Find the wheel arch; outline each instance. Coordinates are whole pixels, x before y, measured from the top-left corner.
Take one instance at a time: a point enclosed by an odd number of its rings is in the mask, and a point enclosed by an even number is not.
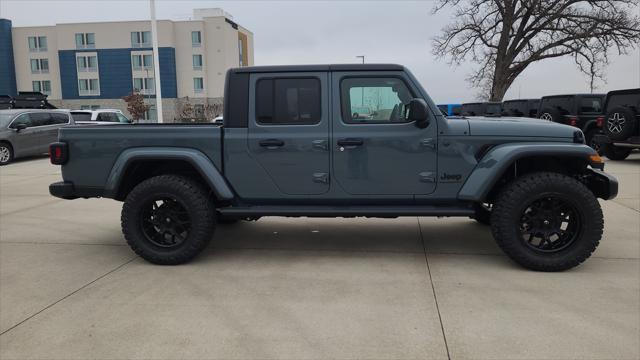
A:
[[[585,144],[561,143],[536,143],[520,144],[508,144],[496,146],[484,155],[463,185],[458,194],[458,199],[466,201],[481,202],[490,202],[491,198],[495,196],[499,189],[510,180],[523,174],[535,171],[549,171],[567,174],[579,173],[585,170],[589,164],[589,156],[598,154]]]
[[[110,172],[105,187],[105,197],[113,198],[117,200],[123,200],[132,189],[142,181],[154,176],[165,174],[179,174],[192,177],[204,185],[208,186],[217,200],[226,201],[233,199],[235,195],[219,171],[208,157],[200,151],[187,148],[146,148],[130,149],[124,151],[119,155]]]

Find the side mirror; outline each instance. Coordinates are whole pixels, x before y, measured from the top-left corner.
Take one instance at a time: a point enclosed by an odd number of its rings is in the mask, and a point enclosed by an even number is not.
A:
[[[27,128],[27,125],[23,123],[21,123],[17,124],[14,128],[16,131],[17,132],[21,132],[19,131],[23,130]]]
[[[428,108],[426,103],[423,99],[415,98],[410,101],[409,106],[409,110],[408,119],[415,122],[416,127],[421,128],[425,128],[429,125]]]

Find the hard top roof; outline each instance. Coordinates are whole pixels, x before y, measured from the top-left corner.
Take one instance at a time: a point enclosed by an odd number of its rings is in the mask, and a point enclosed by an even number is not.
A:
[[[404,66],[396,64],[322,64],[320,65],[283,65],[261,66],[251,66],[231,69],[230,71],[237,73],[254,73],[277,72],[315,72],[338,71],[401,71],[406,70]]]
[[[603,97],[607,94],[595,93],[580,93],[578,94],[566,94],[552,95],[544,96],[540,99],[542,99],[557,97],[569,97],[580,96],[599,97]]]

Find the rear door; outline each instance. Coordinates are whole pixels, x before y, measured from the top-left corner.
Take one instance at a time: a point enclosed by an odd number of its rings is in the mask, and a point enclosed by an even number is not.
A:
[[[255,73],[250,76],[250,87],[249,104],[253,104],[249,110],[248,133],[248,146],[250,154],[262,167],[270,178],[266,181],[272,181],[283,195],[316,195],[326,193],[329,189],[329,119],[328,74],[324,72],[301,72],[284,74],[272,73]]]
[[[58,133],[60,128],[69,124],[70,120],[69,114],[60,112],[53,112],[49,114],[50,118],[49,123],[43,133],[41,145],[45,152],[47,151],[50,144],[58,140]]]
[[[333,157],[333,173],[335,181],[346,193],[361,195],[379,195],[391,198],[404,199],[411,195],[428,194],[434,191],[436,186],[437,160],[436,143],[437,137],[437,123],[431,113],[429,126],[423,129],[416,127],[414,123],[408,120],[408,104],[412,98],[420,97],[418,90],[403,72],[370,72],[355,76],[351,73],[333,72],[332,77],[333,111],[332,136],[331,146]],[[372,109],[371,115],[364,118],[352,110],[364,104]]]

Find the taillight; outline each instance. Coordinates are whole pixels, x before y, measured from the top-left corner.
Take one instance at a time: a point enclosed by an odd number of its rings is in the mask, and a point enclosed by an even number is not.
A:
[[[55,165],[61,165],[66,163],[68,159],[68,148],[67,143],[63,142],[57,142],[50,144],[49,149],[50,162]]]
[[[567,121],[568,125],[573,126],[577,126],[578,118],[576,117],[569,117]]]
[[[596,120],[596,126],[601,128],[602,126],[603,128],[604,121],[604,117],[597,117]]]

